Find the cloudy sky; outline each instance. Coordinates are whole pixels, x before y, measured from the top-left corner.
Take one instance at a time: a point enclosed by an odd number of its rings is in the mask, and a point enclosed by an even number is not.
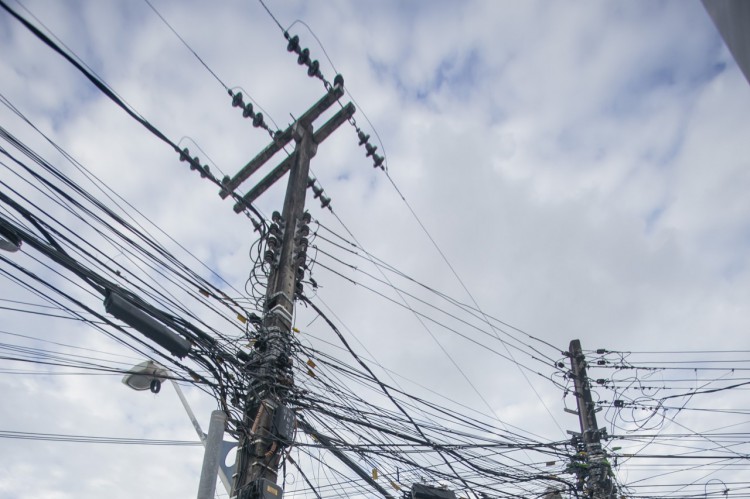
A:
[[[320,145],[311,169],[333,204],[333,214],[308,203],[315,219],[420,282],[467,303],[563,351],[575,337],[589,350],[658,351],[750,350],[750,251],[750,88],[699,2],[414,1],[320,2],[268,2],[277,20],[311,50],[329,81],[338,71],[357,107],[356,120],[386,155],[387,173],[373,168],[349,123]],[[3,11],[0,15],[0,92],[44,132],[148,218],[237,289],[243,289],[249,271],[252,225],[166,146],[125,114],[65,61]],[[231,175],[268,143],[268,136],[244,121],[223,88],[144,1],[25,1],[9,5],[56,37],[107,82],[130,105],[171,138],[195,152],[217,173]],[[333,310],[358,351],[409,382],[409,391],[431,390],[552,440],[562,440],[578,421],[562,410],[574,402],[539,376],[527,379],[514,364],[321,267],[313,267],[320,303]],[[0,498],[187,497],[195,494],[201,447],[119,446],[0,439]],[[298,66],[277,25],[258,2],[150,1],[228,87],[243,91],[282,129],[324,93],[323,85]],[[0,430],[195,441],[193,429],[171,389],[156,395],[128,391],[115,376],[32,375],[0,372]],[[119,355],[124,366],[142,360],[102,333],[62,320],[0,310],[2,343],[44,346],[14,333]],[[43,139],[3,106],[0,124],[65,171],[74,171]],[[336,268],[401,304],[403,297],[360,272],[383,278],[366,259],[350,259],[357,269]],[[204,427],[215,404],[210,397],[186,386],[186,393]],[[301,331],[334,340],[321,321],[304,309],[296,320]],[[0,299],[27,301],[33,296],[6,278],[0,279]],[[283,188],[276,185],[256,205],[266,215],[281,207]],[[694,414],[682,423],[701,433],[721,425]],[[0,179],[21,189],[26,186],[4,165]],[[183,259],[193,258],[160,233],[158,239]],[[487,342],[459,323],[451,327],[483,344]],[[622,471],[622,482],[640,477],[635,469]],[[7,370],[30,367],[2,360],[0,368]],[[741,395],[720,402],[743,408]],[[401,279],[396,285],[416,292],[419,288]],[[652,356],[650,361],[675,360],[674,356]],[[426,315],[450,322],[419,305]]]

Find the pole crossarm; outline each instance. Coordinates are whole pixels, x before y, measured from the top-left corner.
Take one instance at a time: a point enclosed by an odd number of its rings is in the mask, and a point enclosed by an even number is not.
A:
[[[281,150],[293,140],[293,129],[296,123],[306,123],[310,124],[325,111],[343,95],[343,85],[336,85],[291,125],[283,131],[267,146],[251,160],[232,178],[226,177],[222,180],[223,187],[219,195],[224,199],[227,197],[275,154]]]
[[[261,195],[285,174],[290,170],[294,159],[294,155],[289,155],[254,187],[243,196],[242,200],[236,203],[233,208],[236,213],[240,213],[247,205],[251,204]],[[333,131],[345,121],[352,117],[355,112],[355,108],[352,103],[348,103],[318,130],[313,135],[313,142],[318,145],[325,140]]]

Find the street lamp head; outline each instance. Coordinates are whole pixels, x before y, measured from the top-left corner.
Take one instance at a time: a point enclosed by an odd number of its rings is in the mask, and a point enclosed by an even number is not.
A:
[[[127,374],[123,377],[122,382],[131,388],[138,391],[142,391],[150,389],[155,392],[159,391],[161,380],[166,378],[168,375],[167,369],[154,361],[150,360],[141,363],[130,369]]]

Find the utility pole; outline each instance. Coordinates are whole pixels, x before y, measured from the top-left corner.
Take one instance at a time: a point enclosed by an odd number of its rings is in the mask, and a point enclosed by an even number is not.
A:
[[[324,207],[331,203],[309,177],[310,160],[316,153],[318,144],[354,114],[354,107],[350,102],[313,133],[312,122],[343,95],[343,79],[338,75],[328,93],[284,131],[274,135],[274,140],[231,179],[225,177],[221,194],[224,198],[272,156],[290,142],[295,141],[295,152],[283,161],[243,197],[243,202],[250,203],[287,172],[290,172],[282,214],[275,212],[266,242],[269,249],[267,259],[271,264],[260,331],[253,356],[248,366],[249,383],[237,456],[237,471],[234,478],[234,498],[239,499],[282,498],[283,492],[276,483],[280,461],[284,454],[284,448],[293,442],[296,417],[287,404],[287,395],[293,384],[291,365],[291,338],[295,296],[302,291],[300,281],[304,271],[309,215],[304,212],[306,189],[311,186]],[[235,212],[242,208],[235,206]]]
[[[601,444],[601,439],[603,431],[598,428],[595,415],[595,405],[592,399],[587,373],[585,357],[579,340],[571,340],[568,354],[571,362],[571,376],[574,382],[577,408],[581,432],[581,437],[584,447],[587,473],[582,474],[586,484],[586,496],[595,499],[614,499],[616,495],[615,485],[611,478],[611,469]]]

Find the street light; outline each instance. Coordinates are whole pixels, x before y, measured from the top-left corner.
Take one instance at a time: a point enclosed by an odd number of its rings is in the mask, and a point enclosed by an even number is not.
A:
[[[159,393],[161,385],[161,380],[168,378],[168,371],[162,366],[152,360],[148,360],[135,366],[129,370],[127,374],[123,377],[122,382],[131,388],[137,391],[143,391],[149,389],[154,393]],[[178,386],[175,384],[176,389],[180,391]]]
[[[221,433],[212,432],[212,428],[219,411],[212,412],[212,424],[209,428],[209,439],[202,430],[180,387],[169,375],[167,368],[149,359],[131,368],[123,378],[122,382],[129,387],[137,391],[144,391],[149,389],[154,393],[159,393],[162,380],[169,379],[177,394],[201,442],[206,450],[204,457],[204,467],[206,466],[209,455],[214,455],[218,450],[222,458],[218,465],[218,474],[229,496],[231,496],[232,484],[228,477],[233,474],[235,466],[229,467],[225,464],[226,456],[237,445],[232,442],[222,441],[223,427],[226,417],[221,413],[225,419],[219,423],[221,427]],[[202,472],[201,483],[202,488],[204,476]],[[217,468],[212,465],[212,470]]]

